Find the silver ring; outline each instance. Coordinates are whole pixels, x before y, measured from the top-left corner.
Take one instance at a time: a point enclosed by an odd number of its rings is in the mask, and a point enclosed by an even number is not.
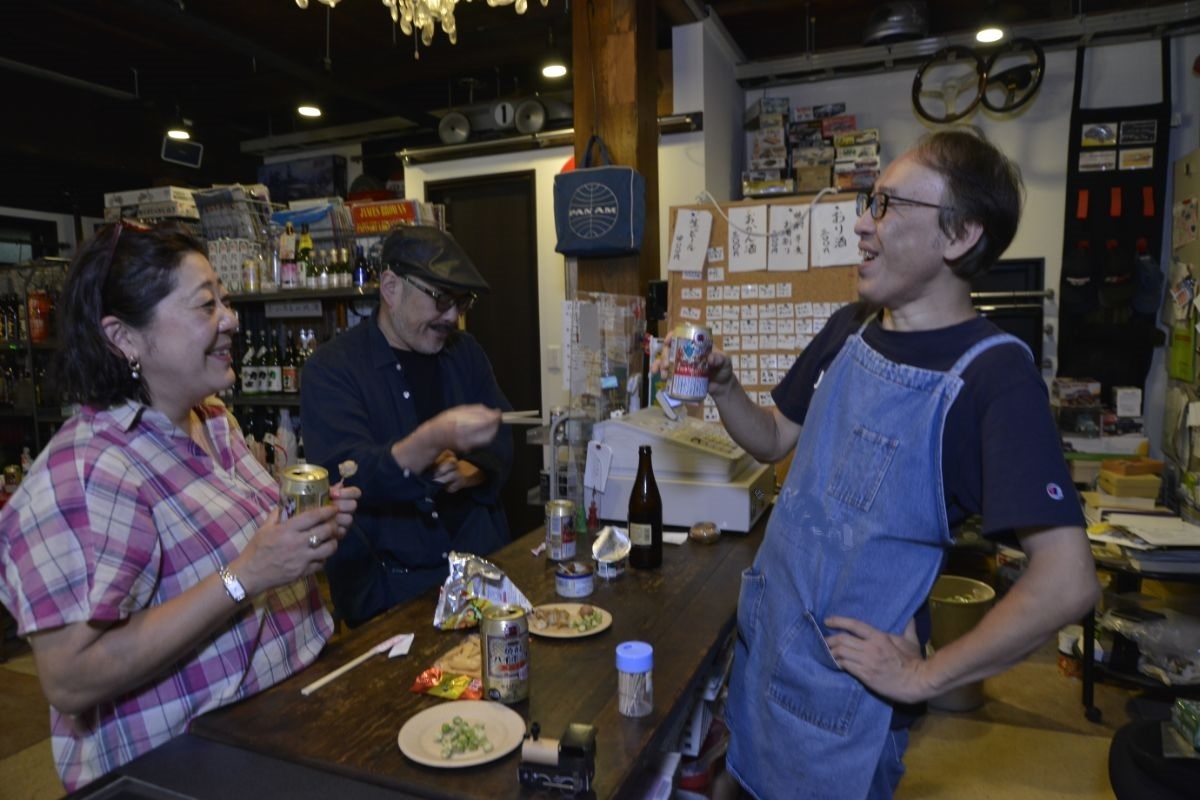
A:
[[[308,543],[310,547],[314,549],[319,547],[322,543],[322,541],[317,534],[312,534],[308,539]]]

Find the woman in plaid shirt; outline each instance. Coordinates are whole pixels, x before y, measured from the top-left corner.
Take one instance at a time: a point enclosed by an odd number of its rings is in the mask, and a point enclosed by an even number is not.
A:
[[[313,578],[347,531],[360,491],[339,485],[332,489],[333,504],[280,520],[278,486],[250,453],[235,421],[214,394],[233,385],[232,342],[239,323],[200,240],[178,228],[152,228],[118,221],[85,244],[68,272],[60,303],[59,389],[82,406],[52,438],[0,515],[0,598],[31,645],[43,689],[51,705],[52,748],[66,790],[72,791],[182,733],[195,716],[259,692],[312,663],[333,631]]]

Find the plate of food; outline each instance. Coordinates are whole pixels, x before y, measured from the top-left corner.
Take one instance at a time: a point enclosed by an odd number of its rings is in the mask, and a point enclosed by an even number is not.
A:
[[[593,605],[584,603],[565,602],[545,604],[536,607],[530,612],[528,620],[530,633],[539,636],[553,638],[575,638],[591,636],[609,628],[612,623],[612,615],[607,611]]]
[[[442,703],[417,713],[404,724],[398,733],[398,745],[403,754],[417,763],[437,768],[462,768],[490,762],[506,756],[521,745],[526,733],[525,721],[517,712],[498,702],[478,700],[461,700]]]

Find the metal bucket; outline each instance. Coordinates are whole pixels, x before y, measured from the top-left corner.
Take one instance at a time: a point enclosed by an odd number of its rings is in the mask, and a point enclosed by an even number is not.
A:
[[[995,599],[995,592],[992,587],[980,581],[959,576],[943,575],[937,579],[929,597],[932,628],[930,643],[933,650],[944,647],[970,630],[978,623],[991,607]],[[968,711],[980,707],[984,701],[983,681],[981,680],[948,691],[927,701],[931,707],[948,711]]]

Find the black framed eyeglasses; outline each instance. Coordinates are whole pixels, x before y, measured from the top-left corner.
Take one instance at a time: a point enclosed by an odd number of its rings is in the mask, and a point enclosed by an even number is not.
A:
[[[425,286],[413,280],[407,275],[401,275],[402,280],[422,292],[433,300],[436,310],[440,313],[444,313],[454,306],[460,314],[467,312],[473,307],[478,297],[477,293],[469,291],[457,296]]]
[[[949,210],[946,206],[901,197],[884,192],[859,192],[856,199],[856,213],[860,216],[869,208],[872,219],[879,220],[883,218],[890,204],[911,205],[942,210]]]

